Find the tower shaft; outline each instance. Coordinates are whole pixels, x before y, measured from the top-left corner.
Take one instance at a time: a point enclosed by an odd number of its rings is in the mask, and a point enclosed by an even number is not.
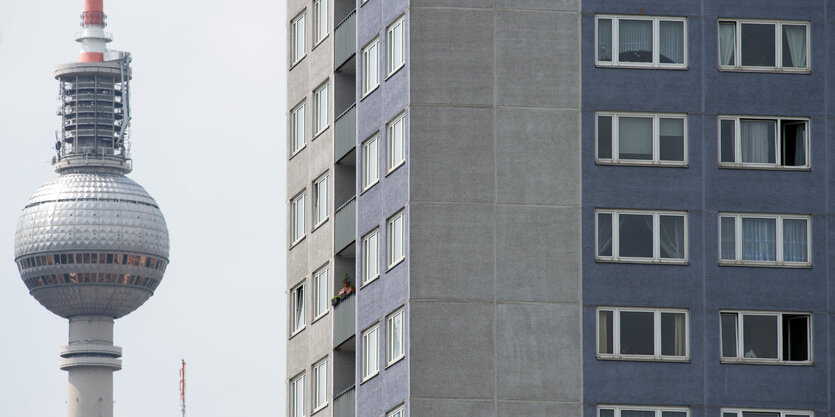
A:
[[[121,369],[121,347],[113,346],[113,318],[105,316],[77,316],[69,318],[69,344],[61,349],[61,357],[60,368],[68,372],[68,417],[113,417],[113,372]]]

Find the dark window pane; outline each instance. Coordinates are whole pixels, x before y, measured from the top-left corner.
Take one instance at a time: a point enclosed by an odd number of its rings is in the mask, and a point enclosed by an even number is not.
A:
[[[653,39],[652,32],[652,21],[644,20],[635,20],[619,19],[619,60],[622,62],[652,62]]]
[[[808,353],[809,349],[808,340],[808,327],[809,316],[805,315],[793,315],[783,314],[783,360],[794,361],[807,361],[809,357]]]
[[[598,256],[612,256],[612,213],[598,213]]]
[[[761,412],[743,411],[742,414],[743,417],[778,417],[781,415],[777,412]]]
[[[660,136],[659,140],[660,152],[659,160],[672,161],[684,161],[684,119],[672,119],[660,118]]]
[[[667,356],[686,356],[686,322],[684,313],[661,313],[661,354]]]
[[[723,413],[723,417],[738,417],[738,414],[736,413]]]
[[[735,234],[735,217],[720,217],[720,256],[722,260],[736,260]]]
[[[619,217],[619,255],[622,257],[638,257],[651,258],[653,255],[653,244],[652,215],[622,214]]]
[[[598,116],[597,121],[597,152],[598,158],[605,159],[611,159],[612,155],[612,116]]]
[[[721,333],[722,353],[722,357],[734,358],[737,357],[737,314],[721,314]]]
[[[639,117],[621,117],[618,119],[619,125],[618,133],[619,135],[619,159],[652,160],[652,119]]]
[[[603,61],[610,62],[612,59],[612,23],[611,19],[599,19],[598,22],[598,52],[597,50],[598,61]]]
[[[785,166],[802,166],[806,165],[806,151],[805,147],[806,125],[804,122],[788,122],[784,121],[782,127],[783,140],[782,145],[782,157],[781,164]]]
[[[655,412],[648,410],[625,410],[621,409],[621,417],[655,417]]]
[[[775,67],[775,24],[765,24],[743,23],[741,29],[741,61],[743,66],[750,66]]]
[[[721,162],[735,162],[734,153],[735,122],[732,120],[721,120],[721,158]]]
[[[771,316],[755,315],[743,315],[743,354],[745,358],[767,358],[778,359],[777,348],[777,317],[772,315]]]
[[[599,417],[614,417],[614,409],[600,409],[599,412]]]
[[[683,411],[662,411],[661,416],[664,417],[686,417],[687,413]]]
[[[654,313],[650,312],[641,312],[625,311],[620,313],[620,354],[654,355]]]
[[[613,352],[613,311],[599,311],[598,324],[598,349],[599,353],[612,354]]]

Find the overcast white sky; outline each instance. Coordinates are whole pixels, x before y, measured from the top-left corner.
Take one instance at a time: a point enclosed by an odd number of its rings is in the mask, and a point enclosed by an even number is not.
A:
[[[133,179],[145,187],[158,202],[166,218],[171,240],[171,263],[156,295],[137,311],[115,322],[116,344],[124,348],[123,370],[115,373],[115,414],[121,417],[179,416],[178,369],[180,358],[187,359],[187,410],[190,417],[284,416],[284,362],[285,336],[285,164],[286,82],[285,1],[277,0],[220,1],[216,0],[104,0],[109,30],[115,36],[110,48],[133,53],[132,130]],[[67,321],[50,313],[29,296],[13,262],[13,240],[18,217],[29,196],[55,176],[49,162],[53,154],[54,132],[58,126],[54,66],[76,60],[79,47],[72,35],[78,31],[82,0],[0,1],[0,142],[3,158],[0,168],[0,405],[0,416],[21,417],[57,416],[66,414],[67,374],[58,369],[58,349],[67,343]]]

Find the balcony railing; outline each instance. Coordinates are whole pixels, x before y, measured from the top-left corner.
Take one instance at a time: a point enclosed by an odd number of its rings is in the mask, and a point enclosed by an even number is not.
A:
[[[333,407],[333,417],[354,417],[355,409],[355,386],[352,385],[351,387],[334,396]]]
[[[337,70],[353,56],[355,55],[356,49],[356,12],[353,11],[335,27],[334,56],[334,63]]]
[[[334,306],[334,320],[333,324],[334,334],[333,338],[334,342],[334,348],[338,347],[355,335],[355,322],[356,296],[352,294],[341,300],[338,304]]]
[[[334,251],[337,254],[350,245],[355,240],[356,201],[355,196],[336,210],[334,222]]]
[[[356,104],[353,105],[337,117],[334,123],[335,128],[334,139],[334,150],[335,162],[339,161],[349,153],[356,145]]]

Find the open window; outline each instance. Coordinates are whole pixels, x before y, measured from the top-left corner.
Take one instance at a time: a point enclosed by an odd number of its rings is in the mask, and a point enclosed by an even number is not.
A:
[[[811,363],[811,313],[757,312],[722,312],[720,316],[721,320],[721,336],[722,362],[792,363]]]
[[[744,117],[736,116],[720,116],[719,120],[720,152],[720,167],[783,169],[809,169],[809,119]]]

